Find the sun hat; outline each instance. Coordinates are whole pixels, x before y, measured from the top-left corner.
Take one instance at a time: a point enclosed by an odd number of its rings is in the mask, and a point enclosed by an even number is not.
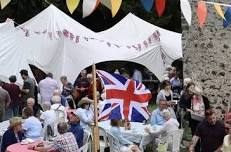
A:
[[[20,117],[13,117],[8,121],[10,122],[10,126],[8,127],[12,128],[18,125],[22,124],[22,118]]]
[[[93,103],[93,100],[92,100],[87,97],[83,97],[78,103],[79,108],[82,104],[86,104]]]

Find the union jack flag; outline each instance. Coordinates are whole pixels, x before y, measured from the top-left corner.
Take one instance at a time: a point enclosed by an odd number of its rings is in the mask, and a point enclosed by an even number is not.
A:
[[[147,108],[149,99],[151,98],[151,94],[149,90],[141,83],[137,81],[131,80],[133,79],[128,79],[120,75],[115,73],[111,74],[101,70],[97,70],[97,73],[103,82],[106,93],[106,100],[104,101],[104,105],[102,109],[100,110],[99,115],[99,120],[118,119],[124,119],[135,122],[141,122],[148,119],[150,115],[150,114]]]

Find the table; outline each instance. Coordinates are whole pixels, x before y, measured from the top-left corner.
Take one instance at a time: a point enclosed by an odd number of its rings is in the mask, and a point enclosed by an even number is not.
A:
[[[13,144],[7,147],[7,148],[6,152],[38,152],[34,150],[29,150],[28,147],[30,145],[36,145],[39,143],[37,142],[33,142],[35,143],[23,145],[20,143]]]
[[[135,143],[140,143],[141,145],[139,146],[144,146],[148,144],[152,141],[153,137],[144,130],[145,127],[151,128],[151,125],[149,124],[145,124],[138,122],[130,122],[131,126],[131,130],[125,130],[125,128],[124,127],[120,127],[122,133],[124,137],[125,138]],[[110,131],[111,126],[110,124],[110,120],[106,120],[108,121],[103,121],[98,123],[98,125],[102,128],[104,128],[107,132]],[[155,125],[155,131],[156,131],[160,130],[161,126],[157,125],[156,127]]]

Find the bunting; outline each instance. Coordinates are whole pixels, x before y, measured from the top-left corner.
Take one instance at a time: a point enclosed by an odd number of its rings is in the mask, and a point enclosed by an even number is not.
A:
[[[118,12],[122,3],[122,0],[101,0],[101,3],[111,10],[112,16],[112,17],[116,17],[115,16]]]
[[[80,1],[81,0],[66,0],[66,4],[68,9],[71,14],[73,14],[73,13],[78,6]]]
[[[166,1],[164,0],[155,0],[155,6],[157,13],[159,17],[163,15],[165,9],[165,5]]]
[[[224,15],[226,20],[223,20],[223,27],[225,28],[229,26],[231,22],[231,9],[229,6],[225,13],[225,15]]]
[[[205,23],[207,15],[207,8],[204,1],[200,1],[198,2],[197,13],[199,24],[199,26],[202,28]]]
[[[181,0],[180,2],[181,10],[188,24],[191,25],[191,21],[192,15],[191,8],[190,4],[188,0]]]
[[[224,14],[220,5],[216,3],[214,5],[215,11],[216,9],[217,14],[225,20]]]
[[[3,9],[12,1],[10,0],[0,0],[1,8],[2,9]]]
[[[82,14],[83,12],[83,18],[88,16],[96,9],[99,4],[100,0],[83,0],[83,4],[82,9],[83,9]]]
[[[154,2],[154,0],[140,0],[144,8],[147,12],[150,12],[153,6]]]

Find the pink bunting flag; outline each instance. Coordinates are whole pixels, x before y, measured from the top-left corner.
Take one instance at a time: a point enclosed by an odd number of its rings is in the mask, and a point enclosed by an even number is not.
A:
[[[165,8],[166,0],[155,0],[155,6],[157,13],[159,17],[162,16],[165,10]]]
[[[197,12],[199,24],[200,27],[202,28],[206,21],[207,14],[208,12],[207,13],[207,8],[205,2],[203,1],[199,1],[198,3]]]

